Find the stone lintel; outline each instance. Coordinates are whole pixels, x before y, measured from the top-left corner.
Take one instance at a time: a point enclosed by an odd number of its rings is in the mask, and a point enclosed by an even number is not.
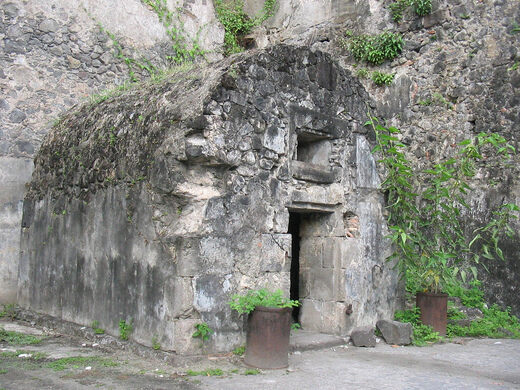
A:
[[[331,169],[327,167],[311,164],[299,161],[294,160],[291,162],[292,170],[292,175],[294,178],[310,182],[328,184],[335,182],[336,177],[335,173]]]

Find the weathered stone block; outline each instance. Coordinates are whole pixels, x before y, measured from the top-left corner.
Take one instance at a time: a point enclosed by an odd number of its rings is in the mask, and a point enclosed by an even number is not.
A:
[[[357,263],[361,261],[362,256],[362,252],[359,239],[349,238],[342,241],[343,246],[341,256],[341,263],[340,267],[346,270],[350,266],[352,262]]]
[[[323,325],[322,316],[323,302],[311,299],[304,299],[300,302],[302,303],[300,314],[300,321],[302,326],[305,330],[314,331],[321,331]]]
[[[342,258],[343,254],[343,238],[331,237],[333,238],[325,238],[323,241],[322,264],[323,268],[340,268]]]
[[[171,310],[171,317],[176,318],[189,315],[193,310],[194,296],[192,282],[192,278],[188,277],[182,278],[175,278],[173,281],[173,287],[172,291],[173,295],[173,302]]]
[[[411,343],[411,339],[413,331],[412,325],[409,323],[402,323],[397,321],[387,320],[379,320],[376,325],[381,332],[386,342],[390,344],[403,345],[407,345]]]
[[[201,349],[200,340],[192,337],[192,335],[195,331],[195,325],[201,322],[201,320],[193,319],[180,319],[174,321],[174,349],[176,353],[183,354],[189,354],[200,353]]]
[[[322,269],[322,238],[318,237],[307,237],[301,241],[300,252],[299,254],[300,268]]]
[[[310,298],[327,301],[334,299],[334,274],[333,269],[311,269],[309,274],[310,286]]]
[[[179,276],[194,276],[200,274],[201,270],[200,257],[199,252],[199,248],[200,238],[182,238],[178,240],[177,249],[177,271]]]
[[[365,326],[363,327],[358,327],[353,330],[350,335],[352,343],[357,347],[376,347],[376,339],[374,329],[374,327],[370,326]]]

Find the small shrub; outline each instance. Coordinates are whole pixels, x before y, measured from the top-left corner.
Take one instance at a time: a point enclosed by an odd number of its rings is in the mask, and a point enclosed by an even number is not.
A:
[[[432,5],[431,0],[412,0],[412,4],[414,8],[415,13],[419,16],[424,16],[432,12]]]
[[[301,324],[299,323],[292,323],[291,326],[291,330],[296,331],[301,329]]]
[[[128,340],[129,335],[133,329],[130,321],[127,324],[126,320],[120,320],[119,323],[120,339],[123,340]]]
[[[409,7],[413,7],[415,13],[419,16],[424,16],[432,12],[432,5],[431,0],[397,0],[392,3],[389,6],[392,18],[394,22],[399,23],[403,19],[403,15]]]
[[[209,327],[207,323],[199,323],[195,325],[194,326],[196,330],[192,335],[193,338],[199,338],[201,341],[203,343],[209,339],[211,335],[211,334],[215,332]]]
[[[403,45],[403,39],[401,35],[397,33],[388,32],[384,32],[378,35],[350,35],[344,44],[357,60],[367,62],[374,65],[379,65],[388,60],[391,60],[397,57],[401,52]]]
[[[264,288],[264,289],[250,291],[245,295],[240,295],[236,294],[232,296],[232,300],[229,303],[231,309],[235,310],[240,314],[247,314],[253,311],[257,306],[274,307],[282,308],[291,307],[295,307],[299,305],[299,301],[287,299],[283,296],[283,292],[279,289],[273,292]]]
[[[240,346],[234,349],[232,352],[235,355],[240,356],[244,355],[246,348],[246,346],[244,345],[242,346]]]
[[[244,371],[244,375],[257,375],[261,373],[261,371],[257,369],[247,369]]]
[[[371,77],[374,83],[379,86],[385,85],[389,85],[393,82],[395,75],[396,74],[390,74],[378,71],[374,71]]]

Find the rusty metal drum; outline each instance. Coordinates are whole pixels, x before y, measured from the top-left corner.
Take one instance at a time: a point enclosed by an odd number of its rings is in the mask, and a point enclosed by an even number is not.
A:
[[[416,295],[416,305],[420,308],[421,314],[420,319],[423,324],[431,326],[432,328],[442,336],[446,336],[447,318],[447,301],[448,295],[440,293],[428,293],[418,292]]]
[[[253,367],[264,369],[276,369],[288,367],[288,355],[291,321],[291,316],[292,308],[279,308],[258,306],[249,316],[248,320],[247,341],[246,352],[244,361],[246,365]]]

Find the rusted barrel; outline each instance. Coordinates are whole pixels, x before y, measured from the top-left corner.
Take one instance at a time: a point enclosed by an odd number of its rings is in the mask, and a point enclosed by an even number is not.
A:
[[[431,326],[434,330],[444,337],[446,335],[447,317],[447,303],[448,295],[440,293],[428,293],[418,292],[416,295],[416,305],[420,308],[421,314],[420,319],[423,324]]]
[[[288,366],[288,354],[292,308],[276,308],[259,306],[250,314],[248,320],[247,341],[246,352],[244,361],[246,365],[253,367],[264,369],[273,369],[284,368]]]

